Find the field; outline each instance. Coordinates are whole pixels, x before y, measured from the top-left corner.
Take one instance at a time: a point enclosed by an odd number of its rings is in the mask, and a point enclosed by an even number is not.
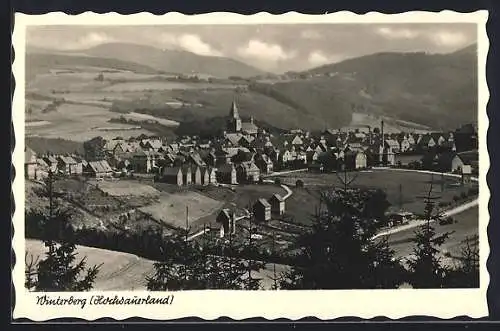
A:
[[[130,119],[138,121],[151,120],[156,121],[160,124],[169,127],[175,127],[179,125],[179,123],[175,121],[162,118],[159,118],[151,115],[133,112],[123,115],[126,119]]]
[[[109,119],[117,115],[101,107],[77,104],[68,104],[64,103],[58,107],[56,111],[48,112],[44,114],[37,114],[36,119],[40,121],[46,121],[50,123],[40,126],[28,126],[24,129],[27,136],[38,136],[46,138],[64,138],[76,141],[83,141],[91,139],[97,136],[101,136],[106,139],[111,139],[120,136],[125,138],[133,136],[137,136],[143,133],[152,134],[147,131],[142,129],[137,129],[132,125],[112,123],[107,122]]]
[[[112,196],[120,197],[127,196],[149,196],[154,197],[159,196],[160,192],[156,190],[156,189],[149,185],[143,184],[136,181],[117,180],[115,181],[88,182],[95,185],[97,184],[102,191]]]
[[[189,223],[195,223],[199,219],[206,216],[213,215],[213,221],[215,221],[216,214],[223,205],[224,203],[213,199],[193,191],[183,191],[185,192],[171,193],[161,192],[158,202],[147,206],[141,207],[140,210],[145,213],[151,214],[153,218],[175,227],[185,227],[186,221],[186,210],[188,207],[188,213]]]
[[[205,89],[220,88],[233,89],[236,87],[232,85],[219,84],[199,83],[160,81],[141,81],[139,82],[130,82],[114,84],[107,87],[103,88],[104,91],[125,92],[141,91],[164,90],[174,90],[197,89]]]
[[[478,184],[471,184],[461,187],[457,178],[444,177],[443,191],[441,191],[441,178],[437,175],[424,174],[415,172],[403,172],[387,170],[375,170],[371,171],[350,173],[349,178],[357,176],[351,187],[368,188],[380,188],[386,192],[388,200],[391,204],[393,209],[399,209],[400,197],[402,204],[402,208],[417,214],[423,214],[424,208],[423,197],[426,196],[430,187],[431,180],[434,182],[433,187],[433,196],[441,197],[439,201],[452,201],[454,196],[467,191],[469,187],[475,186]],[[340,188],[344,187],[342,183],[335,173],[324,173],[320,174],[310,173],[293,173],[279,176],[284,184],[288,184],[291,187],[295,186],[296,181],[300,179],[304,182],[306,189],[310,192],[335,187]],[[308,204],[303,203],[303,207],[310,208],[313,213],[315,208]]]

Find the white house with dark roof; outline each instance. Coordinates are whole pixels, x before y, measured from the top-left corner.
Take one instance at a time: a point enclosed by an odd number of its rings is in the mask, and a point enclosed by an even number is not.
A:
[[[28,147],[25,146],[25,159],[24,163],[25,177],[31,179],[35,179],[37,175],[37,161],[36,154],[33,150]]]

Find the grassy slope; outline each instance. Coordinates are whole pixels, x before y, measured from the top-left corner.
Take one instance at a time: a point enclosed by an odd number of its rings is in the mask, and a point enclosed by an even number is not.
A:
[[[326,93],[329,86],[333,91],[342,91],[343,97],[349,100],[353,107],[369,112],[379,112],[403,119],[436,127],[454,127],[462,123],[476,120],[477,114],[477,71],[476,56],[471,47],[455,53],[442,55],[433,55],[422,53],[381,53],[348,60],[337,64],[323,66],[308,71],[312,74],[339,73],[338,75],[324,79],[311,80],[311,84],[315,85],[317,90],[324,89]],[[328,98],[328,93],[318,94],[318,98]],[[289,84],[298,84],[294,82],[284,84],[283,89]],[[346,79],[346,75],[350,75],[352,79]],[[342,90],[342,86],[349,87]]]
[[[147,65],[135,63],[118,59],[85,56],[42,53],[28,53],[26,56],[26,78],[28,82],[31,79],[37,74],[44,73],[59,66],[89,66],[107,68],[122,70],[129,70],[139,73],[154,74],[158,71]]]

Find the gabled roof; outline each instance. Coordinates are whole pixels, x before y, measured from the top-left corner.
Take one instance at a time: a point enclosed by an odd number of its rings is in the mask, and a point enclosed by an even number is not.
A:
[[[464,164],[469,165],[473,163],[478,162],[478,157],[479,157],[477,149],[472,151],[468,151],[457,153],[457,156],[461,159]]]
[[[260,171],[260,170],[256,165],[254,162],[242,162],[240,165],[241,167],[245,169],[245,171],[249,172],[256,171]]]
[[[25,163],[36,163],[36,153],[30,148],[25,146]]]
[[[70,156],[60,156],[58,157],[63,163],[68,164],[76,164],[79,163]]]
[[[431,140],[434,141],[434,139],[431,135],[427,134],[428,135],[423,135],[421,139],[418,143],[421,145],[427,145]]]
[[[200,155],[201,154],[194,152],[196,153],[191,153],[190,156],[191,160],[198,166],[205,166],[205,163],[202,159]]]
[[[282,196],[276,193],[277,194],[273,194],[269,200],[270,200],[270,201],[274,199],[280,202],[284,202],[285,201]]]
[[[233,146],[237,146],[240,140],[243,135],[240,133],[227,133],[225,137],[227,141],[233,145]]]
[[[104,160],[99,160],[101,161],[91,161],[87,164],[97,173],[103,173],[112,172],[112,168],[109,166],[108,162]]]
[[[229,209],[226,208],[222,209],[219,213],[218,217],[217,217],[218,219],[220,215],[223,215],[225,218],[230,219],[231,219],[231,213]]]
[[[264,206],[266,208],[270,208],[271,206],[267,200],[263,198],[259,198],[256,202],[255,204],[260,204]]]
[[[241,129],[243,132],[254,133],[258,131],[258,128],[254,123],[250,122],[243,122],[241,126]]]
[[[385,142],[388,146],[393,147],[399,148],[400,147],[398,142],[396,140],[392,139],[386,139]]]
[[[43,158],[37,158],[36,161],[36,163],[42,167],[48,167],[48,165]]]

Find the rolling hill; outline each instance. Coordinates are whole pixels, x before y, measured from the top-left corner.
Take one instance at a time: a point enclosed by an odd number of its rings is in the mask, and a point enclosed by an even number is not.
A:
[[[86,50],[81,50],[77,53],[95,57],[117,59],[123,61],[133,62],[139,64],[149,66],[159,71],[170,73],[189,74],[196,73],[225,78],[232,76],[248,77],[263,74],[263,71],[255,68],[243,63],[230,58],[211,56],[202,56],[187,51],[165,50],[149,46],[124,43],[105,43]]]
[[[316,111],[328,121],[329,112],[346,113],[357,112],[388,116],[437,128],[453,128],[466,122],[473,122],[477,120],[477,67],[476,46],[472,45],[456,52],[447,54],[405,53],[380,53],[347,60],[339,63],[314,68],[303,73],[313,78],[275,84],[271,88],[282,94],[295,99],[300,103],[312,98],[316,104],[326,103],[328,107],[316,107]]]
[[[326,128],[339,128],[350,124],[353,118],[365,118],[361,114],[366,114],[372,123],[378,123],[378,119],[383,117],[387,121],[391,119],[409,129],[425,126],[438,130],[454,129],[462,124],[475,122],[477,118],[477,44],[448,54],[406,53],[381,53],[364,56],[318,67],[293,75],[286,75],[272,81],[259,81],[256,77],[245,80],[224,82],[225,87],[221,88],[215,83],[209,88],[177,88],[166,91],[140,92],[131,100],[115,101],[110,110],[120,112],[136,111],[181,122],[179,130],[186,134],[201,127],[212,128],[217,127],[221,117],[227,115],[232,100],[236,97],[243,117],[252,116],[265,126],[286,129],[299,127],[311,130],[322,130]],[[77,52],[53,53],[36,50],[27,54],[27,75],[57,67],[86,66],[127,70],[139,73],[180,72],[195,72],[221,76],[252,76],[262,74],[260,70],[229,58],[201,56],[186,52],[166,50],[133,44],[112,43]],[[179,109],[174,109],[164,103],[169,100],[178,100],[185,104]]]
[[[86,56],[82,55],[69,55],[58,53],[51,53],[45,50],[37,50],[37,52],[29,53],[26,54],[26,78],[28,81],[36,75],[60,67],[68,67],[87,66],[112,69],[133,71],[137,73],[154,74],[158,72],[157,70],[149,66],[112,58]]]

